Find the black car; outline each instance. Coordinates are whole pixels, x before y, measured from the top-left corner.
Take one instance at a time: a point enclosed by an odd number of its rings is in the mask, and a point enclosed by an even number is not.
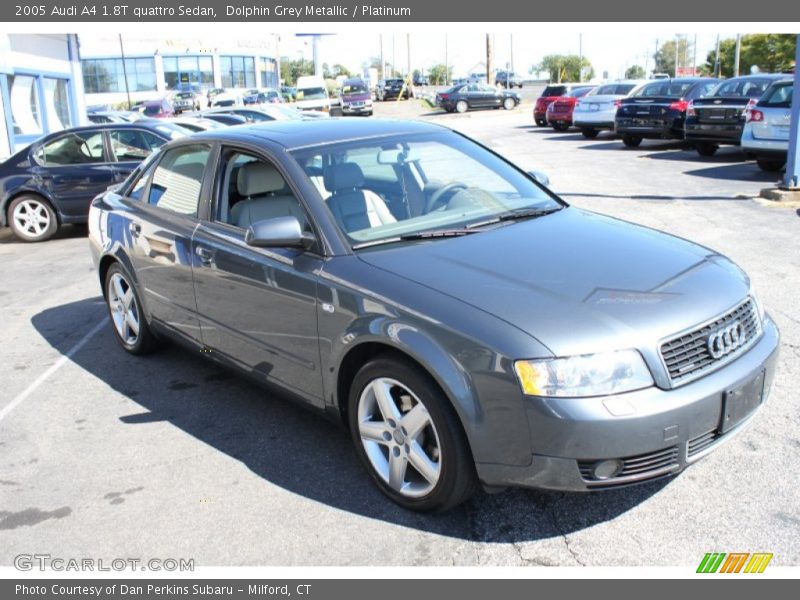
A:
[[[502,107],[508,110],[515,108],[522,100],[517,93],[480,83],[471,83],[466,85],[456,86],[436,95],[436,103],[448,112],[456,112],[463,113],[470,109],[487,108],[498,108]]]
[[[718,83],[719,79],[694,77],[658,80],[643,86],[629,97],[622,99],[615,120],[615,129],[626,147],[637,147],[643,139],[683,139],[686,113],[689,102],[705,95]]]
[[[509,88],[517,87],[521,89],[523,86],[522,78],[514,72],[498,71],[495,76],[495,85],[498,86]]]
[[[429,86],[430,82],[428,77],[423,75],[415,75],[413,79],[413,84],[416,86]]]
[[[739,145],[745,119],[744,110],[759,99],[772,82],[787,76],[779,74],[759,74],[732,78],[722,82],[704,97],[693,100],[688,106],[685,125],[685,139],[692,142],[698,153],[703,156],[712,156],[721,145]]]
[[[9,226],[17,238],[26,242],[40,242],[52,237],[63,223],[85,223],[92,198],[109,187],[124,180],[141,161],[166,142],[186,135],[186,131],[171,123],[140,121],[134,124],[113,124],[67,129],[44,137],[18,152],[0,165],[0,226]]]
[[[409,99],[411,95],[410,87],[406,86],[404,80],[400,78],[390,78],[392,79],[381,80],[379,81],[375,91],[377,100],[383,101],[395,99],[401,97],[404,99]]]

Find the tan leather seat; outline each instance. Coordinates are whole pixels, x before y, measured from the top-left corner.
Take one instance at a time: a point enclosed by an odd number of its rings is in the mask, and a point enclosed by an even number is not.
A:
[[[333,194],[328,198],[327,203],[336,220],[345,232],[352,232],[397,222],[383,199],[371,190],[363,189],[364,177],[361,168],[355,163],[342,163],[325,168],[323,177],[325,188]]]
[[[257,221],[283,216],[295,216],[304,227],[305,218],[298,201],[293,194],[277,193],[282,192],[286,187],[285,181],[275,167],[268,163],[262,162],[251,162],[240,167],[237,178],[237,190],[245,199],[236,203],[231,210],[229,222],[245,229]]]

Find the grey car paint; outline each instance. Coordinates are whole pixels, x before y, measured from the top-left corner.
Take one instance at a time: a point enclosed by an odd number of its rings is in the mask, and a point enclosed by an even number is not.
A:
[[[320,243],[311,250],[250,248],[223,226],[208,223],[212,184],[205,179],[197,222],[178,228],[193,239],[191,252],[178,254],[177,281],[147,283],[136,264],[136,239],[129,225],[147,217],[138,202],[112,191],[94,201],[90,223],[90,246],[101,276],[114,259],[127,266],[135,283],[188,294],[189,272],[193,273],[196,306],[173,299],[167,311],[148,293],[142,299],[146,317],[160,332],[175,337],[264,383],[277,385],[308,405],[340,416],[354,356],[375,354],[375,344],[402,352],[422,365],[443,389],[464,427],[481,481],[488,485],[517,485],[574,490],[592,489],[580,476],[576,460],[628,456],[674,446],[681,457],[669,474],[688,464],[687,443],[701,430],[719,421],[726,391],[762,372],[767,397],[778,347],[778,331],[768,316],[762,324],[763,334],[747,351],[707,376],[673,390],[658,356],[658,345],[666,337],[719,316],[745,299],[751,287],[745,274],[720,254],[663,233],[571,208],[537,219],[488,230],[478,235],[352,252],[325,206],[321,196],[286,150],[297,143],[288,132],[311,126],[305,140],[310,145],[343,127],[341,135],[365,136],[370,132],[434,129],[429,125],[375,121],[368,124],[306,123],[247,129],[229,134],[210,132],[194,138],[246,147],[274,161],[302,201]],[[653,376],[656,386],[618,396],[572,399],[524,396],[514,373],[513,361],[630,348],[639,349]],[[214,260],[204,266],[197,249],[207,248]],[[154,230],[171,226],[154,218]]]

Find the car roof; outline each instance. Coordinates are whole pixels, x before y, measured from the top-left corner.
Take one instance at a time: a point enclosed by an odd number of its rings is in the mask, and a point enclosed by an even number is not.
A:
[[[193,139],[211,139],[223,141],[236,141],[247,142],[270,141],[280,145],[290,150],[304,147],[323,145],[342,141],[383,137],[391,135],[407,135],[448,131],[450,130],[438,125],[416,121],[384,119],[357,120],[340,118],[322,119],[277,121],[247,125],[211,132],[196,134]]]

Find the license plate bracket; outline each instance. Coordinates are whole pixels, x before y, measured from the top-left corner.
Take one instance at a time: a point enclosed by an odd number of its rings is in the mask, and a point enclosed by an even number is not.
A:
[[[765,378],[765,372],[761,371],[757,376],[738,386],[725,391],[723,398],[723,411],[720,429],[723,434],[737,426],[754,412],[762,402]]]

